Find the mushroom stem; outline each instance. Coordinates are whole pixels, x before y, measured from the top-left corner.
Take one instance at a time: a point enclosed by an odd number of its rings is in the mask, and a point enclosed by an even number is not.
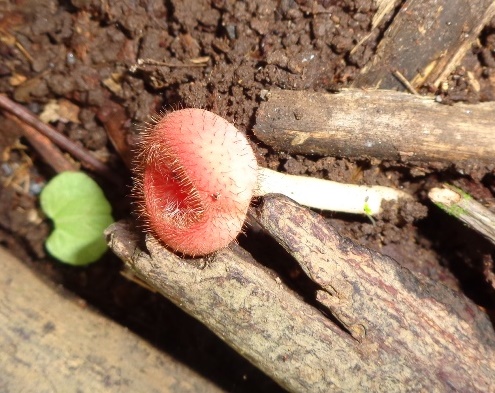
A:
[[[375,215],[381,212],[382,201],[397,201],[402,198],[411,198],[407,193],[393,188],[382,186],[370,186],[347,184],[321,179],[303,176],[297,176],[280,173],[263,167],[258,167],[258,182],[254,192],[255,196],[260,196],[271,193],[283,194],[302,205],[317,209],[358,214]]]

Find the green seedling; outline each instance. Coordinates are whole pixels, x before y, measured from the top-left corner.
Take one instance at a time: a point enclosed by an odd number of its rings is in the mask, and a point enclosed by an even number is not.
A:
[[[111,215],[111,207],[103,192],[96,182],[83,172],[63,172],[50,180],[43,190],[40,197],[41,208],[49,218],[53,219],[54,229],[45,243],[46,248],[51,255],[65,263],[79,266],[88,264],[97,261],[103,254],[108,249],[102,231],[114,221]]]

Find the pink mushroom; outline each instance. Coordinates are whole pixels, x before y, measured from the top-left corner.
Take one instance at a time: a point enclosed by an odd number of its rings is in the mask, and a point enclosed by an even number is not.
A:
[[[347,185],[326,180],[284,174],[258,167],[252,148],[244,135],[225,119],[209,111],[193,108],[175,111],[165,115],[145,132],[140,143],[138,189],[143,214],[149,228],[166,245],[175,251],[192,256],[205,255],[226,247],[241,231],[252,197],[268,193],[282,193],[303,204],[314,208],[372,215],[379,212],[382,200],[396,200],[407,195],[400,191],[388,187]]]

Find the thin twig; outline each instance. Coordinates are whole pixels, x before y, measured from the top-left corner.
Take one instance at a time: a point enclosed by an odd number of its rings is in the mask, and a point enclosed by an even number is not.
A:
[[[399,70],[393,70],[393,75],[403,84],[406,89],[414,95],[419,96],[420,96],[418,92],[416,90],[411,84]]]
[[[190,64],[186,63],[174,63],[158,61],[153,59],[138,59],[137,65],[151,65],[171,67],[204,67],[208,64],[205,63],[208,61],[209,57],[205,57],[200,59],[198,60],[200,61],[193,61],[192,59]]]
[[[439,207],[452,216],[458,219],[487,238],[490,241],[495,244],[495,214],[474,199],[468,194],[461,190],[449,185],[444,185],[445,188],[433,188],[428,194],[429,198]]]
[[[4,115],[9,119],[17,124],[21,129],[23,134],[44,160],[55,172],[59,173],[65,171],[73,171],[77,170],[76,166],[67,159],[57,147],[53,144],[49,138],[39,132],[29,125],[23,122],[18,118],[9,112],[5,112]]]
[[[2,28],[0,28],[0,34],[2,34],[7,37],[7,40],[13,40],[14,42],[15,47],[24,55],[31,65],[34,61],[31,55],[17,39],[17,38],[6,30]]]
[[[93,156],[85,149],[69,139],[49,125],[44,123],[35,115],[21,105],[14,102],[4,95],[0,93],[0,108],[12,114],[18,118],[23,122],[29,125],[42,134],[49,138],[55,144],[72,155],[72,156],[81,161],[82,165],[116,184],[119,184],[119,179],[117,179],[114,172],[106,165]]]
[[[130,71],[133,72],[147,65],[153,66],[175,68],[191,68],[206,67],[209,60],[209,56],[199,58],[190,60],[191,63],[176,63],[164,62],[152,59],[138,58],[137,63],[130,67]]]

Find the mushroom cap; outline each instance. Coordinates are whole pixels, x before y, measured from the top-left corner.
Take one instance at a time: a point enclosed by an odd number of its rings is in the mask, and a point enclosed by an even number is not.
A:
[[[142,168],[143,206],[148,226],[165,245],[177,252],[193,256],[209,254],[225,247],[236,238],[242,228],[257,180],[257,165],[255,155],[245,136],[224,118],[206,110],[191,108],[176,111],[166,114],[145,132],[141,145],[140,160]]]

